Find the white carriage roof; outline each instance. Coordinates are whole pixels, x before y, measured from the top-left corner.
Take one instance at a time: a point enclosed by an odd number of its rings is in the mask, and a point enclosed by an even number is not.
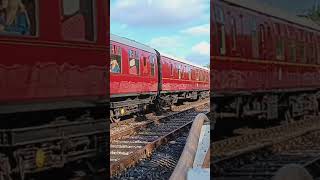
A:
[[[130,39],[118,36],[119,35],[110,34],[110,40],[113,41],[123,44],[133,47],[135,47],[142,50],[152,53],[156,54],[156,51],[152,48],[151,47],[138,42]]]
[[[164,53],[160,52],[160,55],[174,60],[187,64],[191,65],[195,67],[199,68],[209,71],[211,70],[207,68],[193,63],[187,60],[180,58]]]
[[[320,25],[309,19],[301,17],[295,15],[278,8],[269,5],[264,3],[258,2],[255,0],[221,0],[238,6],[239,6],[266,14],[275,17],[294,23],[307,27],[311,28],[315,30],[320,31]]]

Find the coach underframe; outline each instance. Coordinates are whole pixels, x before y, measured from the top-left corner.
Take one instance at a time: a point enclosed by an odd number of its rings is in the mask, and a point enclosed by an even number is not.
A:
[[[315,114],[319,113],[320,92],[319,89],[301,89],[297,90],[291,89],[286,90],[273,90],[262,92],[237,92],[222,94],[213,94],[213,108],[215,112],[217,118],[227,118],[225,117],[236,118],[255,117],[259,119],[278,120],[279,119],[290,121],[305,115]]]

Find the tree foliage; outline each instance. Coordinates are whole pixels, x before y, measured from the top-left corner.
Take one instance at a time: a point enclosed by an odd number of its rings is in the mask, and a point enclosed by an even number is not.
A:
[[[210,64],[207,64],[202,67],[210,68]]]
[[[313,21],[320,25],[320,9],[318,3],[315,3],[315,4],[312,8],[307,10],[306,13],[307,14],[303,16],[305,17],[312,20]]]

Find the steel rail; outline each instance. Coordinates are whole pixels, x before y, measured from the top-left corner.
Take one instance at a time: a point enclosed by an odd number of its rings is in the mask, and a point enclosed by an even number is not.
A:
[[[117,175],[126,169],[133,166],[142,159],[150,157],[152,153],[155,149],[161,145],[166,143],[182,132],[189,127],[192,123],[194,119],[199,113],[194,107],[185,111],[175,113],[167,117],[161,119],[156,123],[143,130],[141,129],[133,134],[131,135],[124,136],[120,139],[110,141],[111,150],[110,152],[111,156],[110,163],[110,172],[111,176]],[[198,105],[198,107],[207,104],[209,102]],[[204,112],[208,112],[207,110]]]
[[[147,120],[140,122],[136,122],[133,118],[123,121],[119,122],[121,123],[117,125],[112,125],[110,132],[110,141],[113,141],[127,135],[133,134],[143,128],[145,128],[150,125],[154,123],[158,123],[164,119],[173,117],[182,112],[190,110],[200,106],[202,106],[209,103],[208,99],[205,100],[186,105],[183,105],[175,108],[175,111],[167,113],[163,115],[159,116],[153,116],[149,113],[148,116],[146,116]],[[121,127],[121,130],[116,129]],[[152,117],[147,117],[149,116],[151,116]]]

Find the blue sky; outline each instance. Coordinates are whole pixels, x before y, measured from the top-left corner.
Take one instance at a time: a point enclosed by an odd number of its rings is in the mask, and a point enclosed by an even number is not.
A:
[[[210,64],[210,27],[209,23],[210,19],[210,0],[111,0],[110,22],[111,26],[111,33],[124,37],[126,37],[148,45],[162,52],[186,59],[194,63],[202,65]]]

